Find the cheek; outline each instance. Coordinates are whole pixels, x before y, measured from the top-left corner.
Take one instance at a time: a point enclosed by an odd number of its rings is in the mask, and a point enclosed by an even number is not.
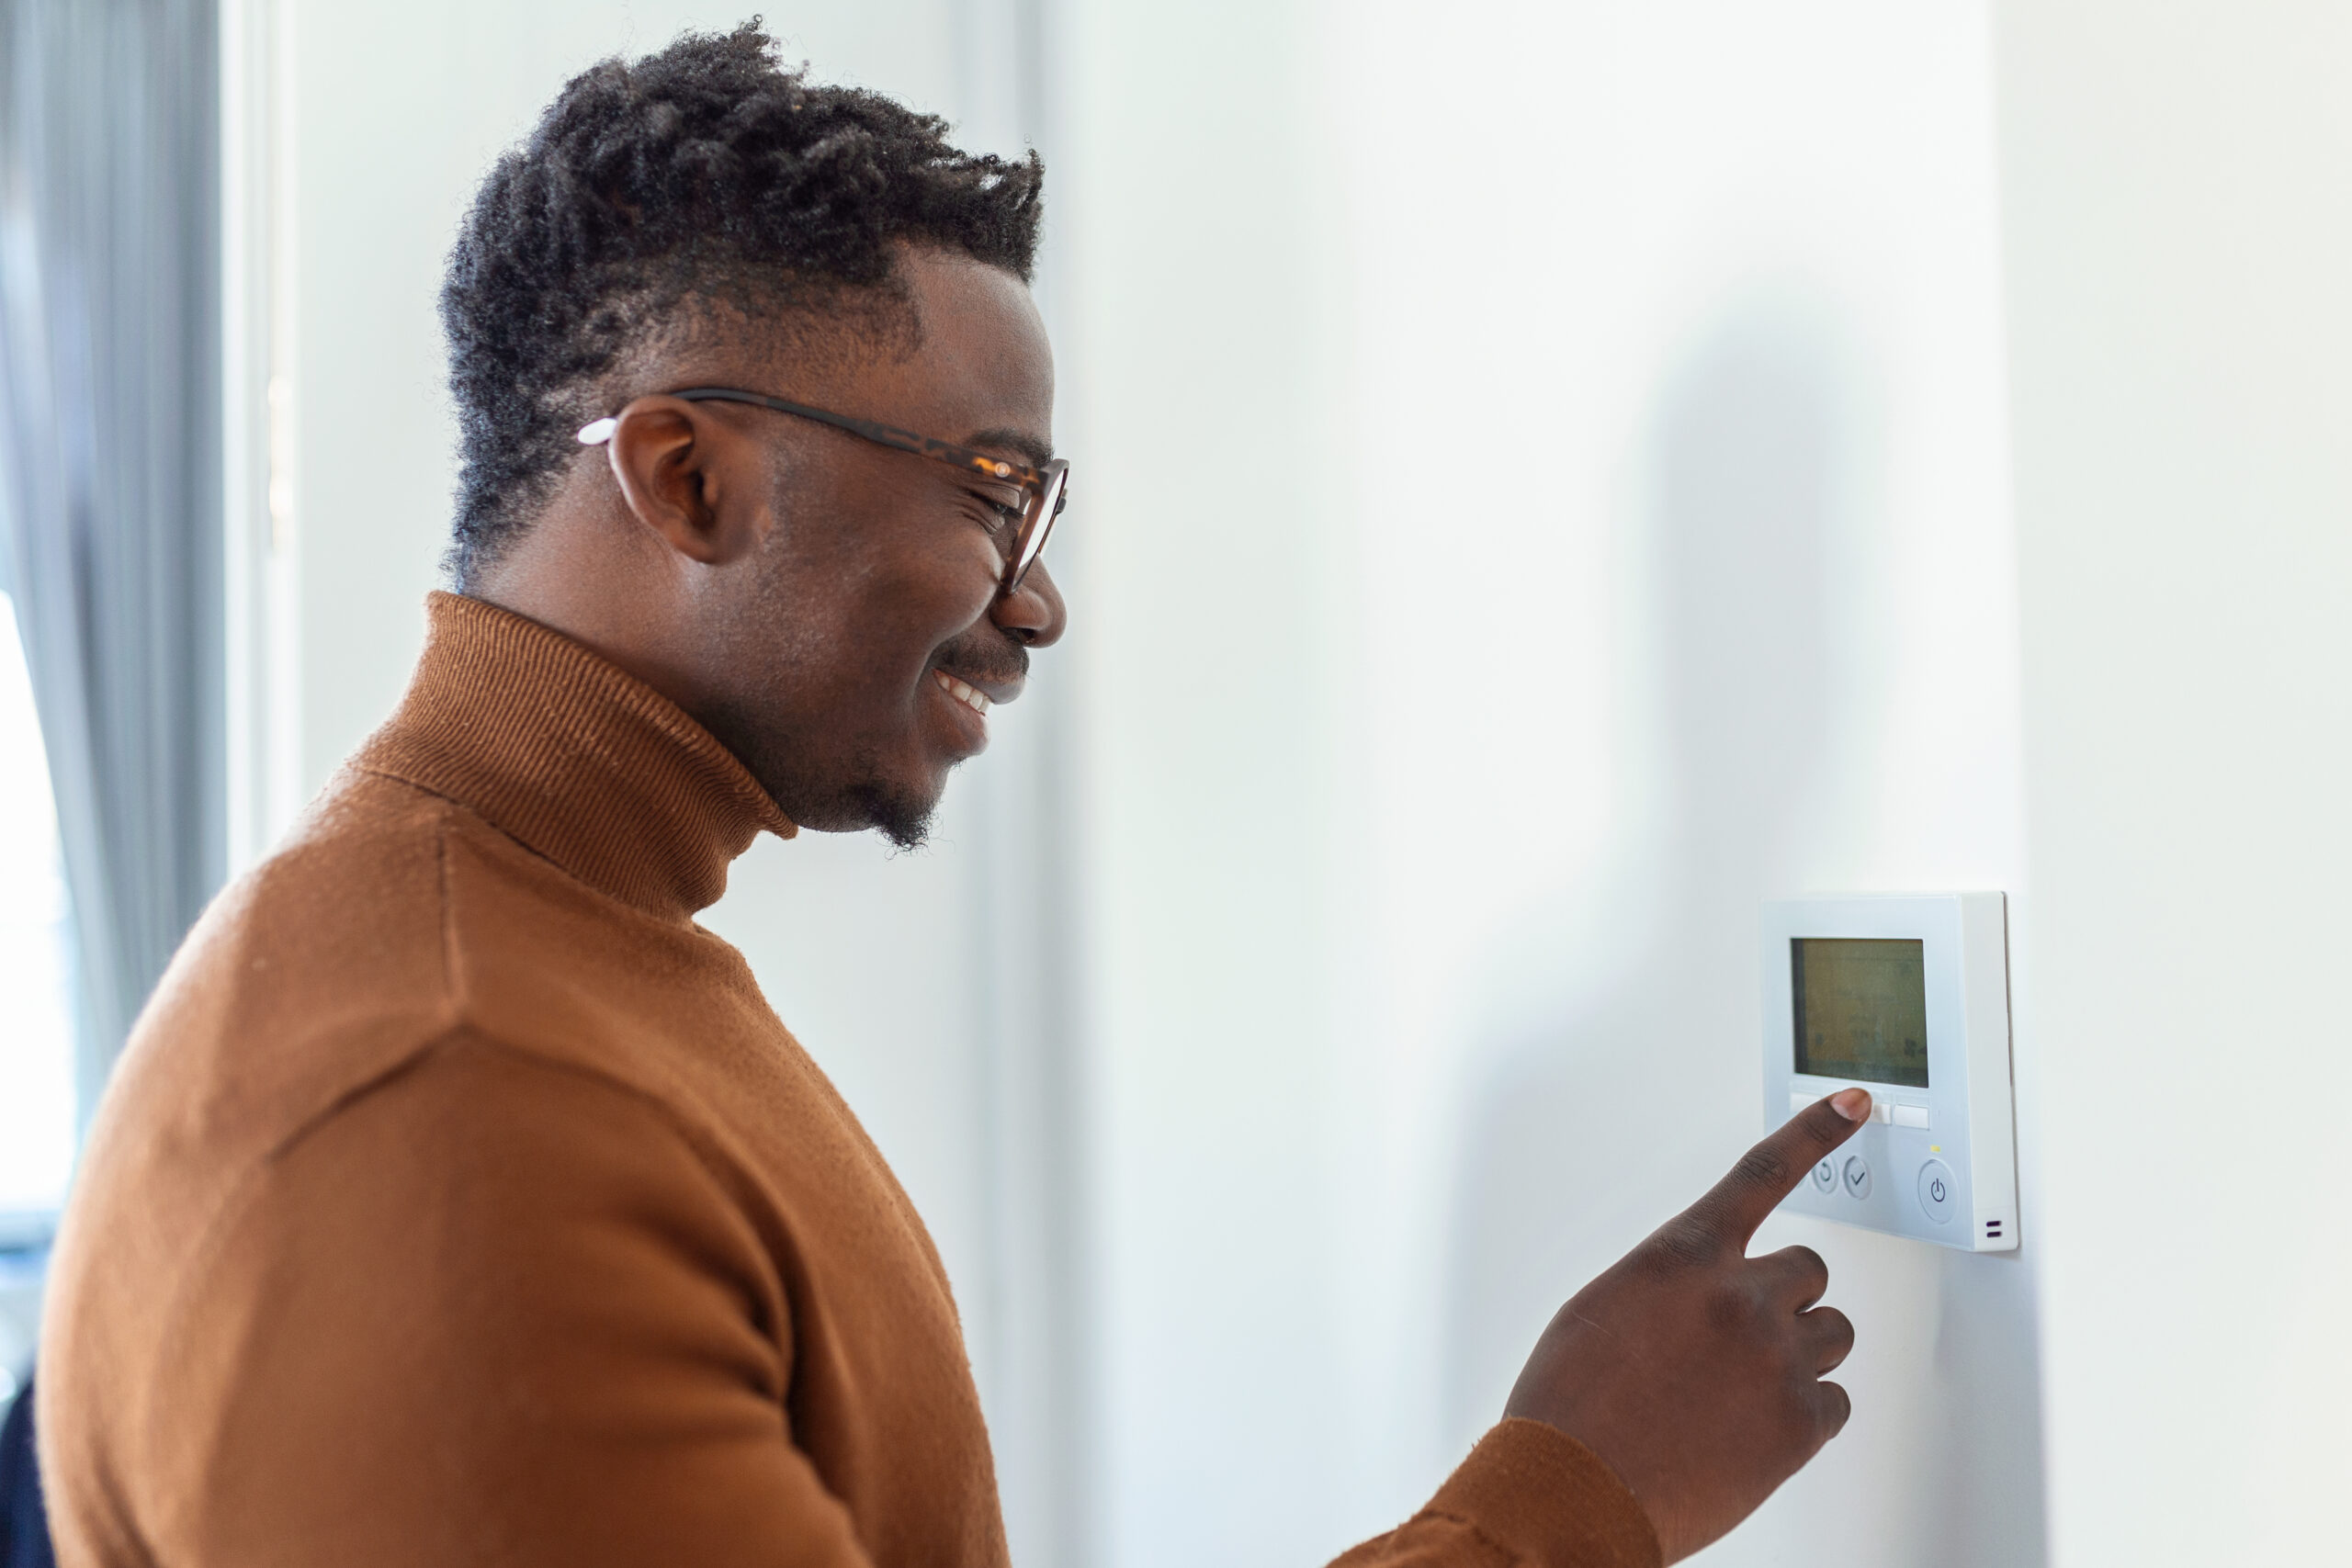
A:
[[[984,536],[970,542],[978,547],[963,547],[951,528],[940,528],[924,549],[905,548],[870,562],[856,579],[856,591],[846,598],[837,627],[838,648],[854,653],[853,680],[884,694],[918,690],[925,670],[941,649],[984,620],[994,598],[999,558]]]
[[[763,552],[768,638],[789,668],[777,672],[799,689],[786,699],[811,724],[871,730],[902,725],[913,712],[926,668],[941,647],[986,620],[1002,567],[997,547],[974,520],[940,498],[912,458],[880,453],[877,463],[778,499],[777,516],[810,524],[785,523]]]

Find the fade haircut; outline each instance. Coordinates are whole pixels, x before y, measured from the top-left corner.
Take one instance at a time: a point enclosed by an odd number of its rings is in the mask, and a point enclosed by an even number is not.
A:
[[[1030,280],[1039,227],[1042,163],[966,153],[948,142],[946,123],[872,92],[808,83],[805,69],[785,70],[757,17],[726,35],[689,33],[636,62],[609,58],[570,81],[524,144],[502,156],[477,194],[450,255],[439,303],[460,431],[460,469],[447,568],[460,587],[524,533],[577,451],[576,431],[624,392],[617,382],[651,350],[720,315],[806,332],[836,321],[882,331],[908,299],[893,260],[907,242],[956,251]]]

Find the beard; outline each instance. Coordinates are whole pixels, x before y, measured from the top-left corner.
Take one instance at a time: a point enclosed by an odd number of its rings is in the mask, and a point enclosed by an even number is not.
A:
[[[859,755],[853,771],[853,781],[843,793],[849,815],[863,828],[870,828],[882,833],[900,851],[920,849],[927,841],[940,796],[937,791],[922,794],[892,785],[882,774],[875,758],[869,753]]]
[[[869,748],[854,752],[845,770],[820,766],[821,750],[727,708],[703,715],[704,723],[797,826],[825,832],[880,831],[899,850],[915,850],[926,843],[943,791],[892,781],[881,764],[879,753]]]

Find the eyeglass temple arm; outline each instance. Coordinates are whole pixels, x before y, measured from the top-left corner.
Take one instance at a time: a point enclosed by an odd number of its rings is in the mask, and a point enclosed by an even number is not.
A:
[[[754,405],[837,427],[873,442],[978,471],[989,478],[1012,480],[1031,489],[1041,489],[1046,478],[1040,470],[996,458],[980,452],[891,425],[738,389],[722,388],[693,388],[670,394],[686,400],[725,400]]]

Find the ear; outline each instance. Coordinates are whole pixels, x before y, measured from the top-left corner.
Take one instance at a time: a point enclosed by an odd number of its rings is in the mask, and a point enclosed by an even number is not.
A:
[[[719,566],[741,559],[755,548],[770,524],[763,456],[747,436],[705,405],[660,395],[638,399],[620,410],[606,446],[607,460],[626,505],[638,523],[669,549],[701,565]]]

